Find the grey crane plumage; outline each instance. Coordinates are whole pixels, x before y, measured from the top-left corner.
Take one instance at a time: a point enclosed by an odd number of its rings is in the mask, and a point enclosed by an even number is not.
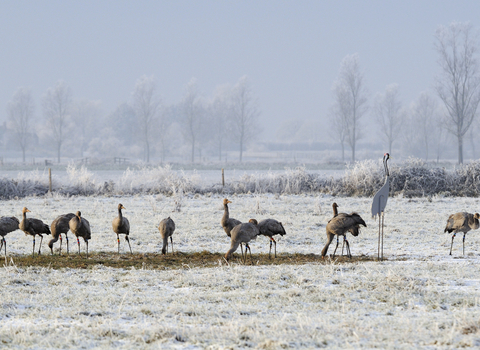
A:
[[[335,201],[332,205],[333,211],[333,218],[334,218],[338,216],[347,216],[350,214],[344,213],[338,213],[338,205]],[[353,236],[358,236],[359,232],[359,227],[358,225],[354,225],[346,232],[350,232]],[[343,257],[343,253],[345,244],[346,242],[348,250],[349,252],[349,243],[347,239],[346,234],[344,235],[343,236],[342,251],[342,255]],[[337,236],[337,246],[335,250],[333,255],[335,255],[335,252],[338,246],[338,242],[339,236]]]
[[[286,234],[286,232],[281,222],[278,221],[274,219],[264,219],[258,223],[258,228],[260,232],[260,235],[262,235],[266,236],[270,238],[270,242],[269,259],[271,254],[272,242],[273,242],[275,246],[275,258],[277,257],[276,250],[276,242],[274,238],[272,237],[275,235],[280,235],[282,236]]]
[[[61,255],[62,241],[62,234],[65,234],[66,241],[67,247],[67,254],[69,254],[69,243],[67,234],[69,230],[69,221],[76,215],[72,213],[63,214],[58,216],[51,224],[50,228],[51,228],[52,239],[49,241],[48,245],[51,250],[53,256],[53,244],[60,239],[60,253]]]
[[[360,232],[360,225],[367,227],[366,223],[364,221],[359,214],[354,212],[350,214],[342,213],[337,213],[336,207],[338,207],[335,202],[333,205],[334,211],[334,217],[330,219],[326,227],[327,241],[321,253],[323,259],[327,253],[329,246],[333,240],[334,236],[337,236],[337,243],[333,255],[335,258],[335,253],[338,247],[339,242],[338,239],[340,236],[344,236],[344,242],[346,243],[348,256],[351,258],[351,254],[348,241],[346,238],[346,233],[349,232],[356,237]]]
[[[225,259],[228,261],[232,255],[236,250],[241,243],[246,243],[246,246],[244,262],[246,262],[247,253],[247,249],[250,250],[250,255],[252,260],[251,250],[248,244],[250,241],[255,239],[260,233],[257,220],[251,218],[248,223],[243,223],[236,226],[231,230],[231,246],[225,255]]]
[[[447,224],[444,231],[449,233],[453,232],[451,244],[450,255],[452,255],[453,242],[457,232],[464,232],[463,239],[463,256],[465,251],[465,239],[466,233],[471,230],[475,230],[479,228],[480,224],[479,225],[480,214],[478,213],[473,214],[465,212],[461,212],[450,215],[447,221]]]
[[[78,248],[78,252],[80,255],[80,244],[79,237],[82,237],[84,239],[86,246],[86,256],[88,259],[88,240],[91,239],[91,231],[90,226],[88,220],[82,217],[80,211],[77,211],[75,215],[69,222],[69,227],[71,232],[75,235],[77,239]]]
[[[25,206],[22,210],[23,218],[19,225],[19,229],[25,232],[25,234],[33,236],[33,250],[32,255],[34,255],[35,249],[35,236],[38,235],[41,237],[41,240],[38,253],[40,256],[41,252],[41,245],[43,241],[43,234],[51,234],[50,230],[47,224],[44,224],[41,220],[33,218],[27,218],[26,215],[27,212],[31,212]]]
[[[389,172],[387,163],[390,157],[389,153],[385,153],[383,158],[383,162],[385,174],[385,183],[375,195],[373,199],[371,210],[372,216],[375,219],[378,215],[379,221],[379,225],[378,248],[378,259],[383,259],[383,247],[384,225],[384,211],[388,200],[389,192]]]
[[[123,211],[121,210],[126,208],[120,203],[119,205],[118,203],[118,216],[114,218],[112,222],[112,226],[113,230],[117,235],[118,253],[120,253],[120,241],[119,234],[125,234],[125,239],[127,242],[129,246],[131,254],[133,254],[129,240],[129,236],[130,226],[129,222],[127,218],[123,216],[122,212]]]
[[[175,224],[173,220],[169,217],[164,219],[160,222],[160,223],[158,228],[160,232],[163,241],[162,252],[165,255],[168,251],[168,239],[170,236],[170,240],[172,245],[172,254],[174,253],[173,246],[173,240],[172,236],[175,230]]]
[[[0,220],[0,233],[1,239],[0,252],[3,246],[4,247],[5,257],[5,259],[7,254],[6,249],[6,245],[5,236],[9,233],[19,229],[19,220],[15,217],[1,217]]]

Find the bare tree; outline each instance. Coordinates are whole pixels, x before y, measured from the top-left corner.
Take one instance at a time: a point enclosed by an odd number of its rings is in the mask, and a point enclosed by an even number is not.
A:
[[[412,109],[412,113],[413,121],[412,126],[416,129],[411,132],[416,132],[420,138],[422,144],[424,148],[424,153],[425,161],[428,161],[430,148],[433,138],[435,134],[431,131],[435,128],[441,127],[441,122],[438,109],[437,101],[426,92],[422,92],[418,98],[414,103]]]
[[[105,128],[111,128],[115,136],[120,139],[122,144],[128,146],[135,144],[135,135],[139,133],[138,130],[138,124],[136,120],[135,112],[133,108],[129,103],[123,103],[118,105],[114,111],[108,115],[105,121]]]
[[[144,144],[144,158],[148,164],[150,160],[150,150],[152,134],[152,128],[158,115],[160,104],[160,100],[155,94],[156,87],[153,76],[149,77],[145,75],[137,79],[133,94],[133,105],[138,122],[140,134]],[[156,130],[156,136],[165,131],[163,130]]]
[[[231,112],[232,114],[231,98],[232,91],[230,85],[223,85],[217,87],[212,101],[210,107],[211,119],[211,126],[213,130],[212,137],[212,141],[218,152],[219,160],[220,162],[222,160],[223,142],[228,139],[228,132],[227,125]]]
[[[391,154],[393,144],[398,138],[401,132],[403,119],[402,106],[399,100],[398,93],[398,84],[391,84],[386,87],[385,94],[377,93],[374,104],[374,111],[376,119],[379,124],[380,130],[388,145],[388,150]]]
[[[473,29],[472,25],[468,23],[458,23],[454,22],[447,26],[440,26],[437,30],[435,35],[436,39],[435,47],[439,55],[439,62],[442,71],[436,80],[436,90],[440,98],[443,102],[448,112],[446,123],[447,130],[456,137],[458,145],[458,162],[463,164],[463,140],[466,133],[470,127],[476,115],[478,106],[480,102],[480,71],[477,59],[478,43],[478,35]]]
[[[60,163],[61,153],[61,149],[64,142],[66,140],[70,125],[69,124],[71,104],[72,103],[71,92],[70,88],[66,85],[64,81],[61,80],[56,83],[56,86],[48,89],[43,99],[43,109],[46,120],[54,142],[56,146],[58,163]]]
[[[203,117],[203,107],[199,96],[196,79],[192,77],[186,88],[186,93],[181,103],[182,113],[183,116],[182,121],[184,125],[183,130],[184,137],[191,145],[191,162],[193,163],[195,159],[195,147],[197,146],[202,131]]]
[[[361,129],[360,120],[367,110],[367,92],[364,83],[363,73],[360,70],[358,54],[348,55],[342,60],[340,70],[339,76],[334,86],[335,99],[333,113],[335,119],[341,119],[336,122],[335,130],[344,136],[352,151],[352,162],[355,162],[356,154],[356,143],[361,137]],[[346,128],[341,132],[340,127]]]
[[[76,129],[80,133],[76,133],[76,142],[79,146],[80,150],[80,156],[84,158],[84,153],[87,148],[90,141],[96,133],[95,129],[99,127],[101,123],[100,116],[101,118],[101,110],[100,112],[101,101],[97,100],[97,101],[83,99],[73,102],[72,115],[75,121]]]
[[[423,138],[421,130],[421,126],[415,114],[415,105],[413,102],[410,107],[406,112],[404,116],[404,123],[402,130],[399,141],[403,144],[399,145],[405,155],[417,157],[424,157],[425,155],[424,151]]]
[[[172,113],[171,108],[161,108],[159,112],[158,117],[155,124],[157,130],[161,130],[162,132],[157,134],[157,141],[160,146],[161,150],[161,161],[165,163],[166,154],[168,146],[167,144],[170,138],[169,135],[168,130],[171,124],[171,117]]]
[[[232,113],[230,121],[230,125],[233,138],[239,145],[240,149],[239,161],[241,162],[242,160],[244,146],[260,131],[258,124],[259,111],[257,105],[258,105],[257,101],[253,95],[250,85],[246,76],[242,76],[233,88],[232,101]]]
[[[336,100],[329,113],[330,115],[331,127],[332,133],[328,134],[336,141],[340,141],[341,146],[342,158],[342,162],[346,161],[345,160],[345,143],[347,138],[348,130],[348,123],[350,111],[349,105],[345,100],[347,95],[345,90],[341,89],[335,89],[335,96]]]
[[[22,151],[23,160],[24,164],[26,159],[25,156],[26,150],[29,144],[29,141],[31,134],[30,130],[32,129],[30,123],[34,113],[34,101],[30,89],[21,86],[15,93],[12,99],[7,106],[7,110],[8,118],[13,127],[13,130],[15,134],[15,139]]]

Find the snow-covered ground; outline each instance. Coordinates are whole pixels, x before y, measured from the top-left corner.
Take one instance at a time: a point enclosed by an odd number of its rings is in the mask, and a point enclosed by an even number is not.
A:
[[[479,232],[468,233],[465,244],[466,255],[462,256],[462,235],[457,235],[452,256],[448,255],[452,236],[443,232],[448,215],[458,211],[479,212],[479,198],[434,198],[390,198],[385,217],[385,255],[388,261],[338,264],[334,262],[323,264],[264,266],[245,266],[221,263],[215,268],[189,268],[174,270],[124,270],[102,267],[88,270],[70,269],[16,268],[15,255],[31,253],[32,240],[19,231],[7,235],[8,265],[0,269],[0,347],[23,348],[206,348],[287,348],[291,347],[370,348],[455,348],[480,346],[480,321]],[[178,227],[174,235],[175,249],[188,252],[204,250],[226,252],[229,242],[219,223],[223,213],[222,196],[172,196],[157,195],[125,197],[78,197],[28,198],[2,202],[2,215],[19,215],[24,205],[31,210],[30,215],[50,223],[58,214],[80,210],[93,229],[90,251],[117,251],[116,235],[110,229],[119,202],[127,208],[123,213],[131,222],[131,241],[134,252],[160,252],[161,244],[157,228],[161,219],[170,215]],[[369,225],[360,235],[349,239],[353,255],[377,256],[378,222],[370,218],[371,199],[305,195],[243,195],[231,197],[230,215],[242,221],[272,217],[283,222],[287,235],[278,239],[277,252],[320,253],[325,241],[325,225],[332,215],[331,203],[338,202],[340,212],[357,211]],[[268,238],[260,237],[251,246],[253,253],[268,253]],[[48,235],[43,243],[42,252],[48,253]],[[128,249],[122,238],[122,251]],[[172,211],[180,205],[181,212]]]

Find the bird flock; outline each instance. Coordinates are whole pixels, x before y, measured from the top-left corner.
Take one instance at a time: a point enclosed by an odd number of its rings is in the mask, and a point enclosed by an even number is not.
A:
[[[60,240],[59,255],[62,251],[62,237],[64,233],[67,247],[67,254],[69,254],[69,247],[68,232],[73,233],[77,239],[78,253],[80,255],[80,237],[84,240],[86,248],[86,255],[88,259],[88,243],[92,236],[89,221],[81,215],[81,212],[63,214],[54,219],[50,226],[39,219],[26,217],[30,210],[25,207],[22,210],[22,220],[20,221],[15,217],[0,217],[0,253],[3,247],[5,258],[7,254],[5,235],[18,229],[33,237],[33,244],[32,255],[35,256],[36,236],[40,236],[40,243],[37,248],[40,256],[44,233],[53,237],[48,243],[52,255],[54,255],[53,244]],[[245,223],[230,217],[228,204],[233,203],[226,198],[223,200],[224,212],[220,224],[231,241],[230,248],[224,256],[227,262],[236,250],[241,247],[242,262],[246,263],[248,251],[253,262],[249,243],[260,235],[268,237],[270,241],[269,259],[271,257],[272,245],[274,245],[274,256],[277,257],[275,235],[285,236],[286,232],[281,222],[271,218],[265,219],[259,222],[254,218]],[[327,222],[326,229],[327,241],[321,252],[322,259],[326,256],[329,247],[335,236],[337,240],[332,257],[334,258],[339,245],[339,238],[343,236],[342,255],[345,247],[348,257],[352,258],[347,233],[351,233],[355,237],[359,236],[361,226],[367,227],[366,223],[358,213],[338,213],[338,203],[332,203],[333,217]],[[453,242],[457,232],[463,232],[463,254],[465,254],[465,241],[466,233],[479,228],[480,213],[459,212],[449,216],[444,232],[453,233],[449,255],[452,254]],[[384,212],[388,198],[389,186],[389,174],[387,162],[390,158],[389,153],[384,153],[383,161],[386,178],[383,186],[374,197],[372,205],[372,217],[379,216],[379,233],[378,258],[383,258],[383,232]],[[120,203],[117,208],[119,214],[112,220],[112,230],[117,236],[118,253],[120,253],[120,234],[124,235],[130,251],[133,254],[129,239],[130,229],[129,220],[123,216],[122,209],[127,209]],[[163,244],[161,251],[164,255],[168,253],[169,237],[171,245],[171,251],[174,255],[173,242],[173,236],[176,227],[174,221],[169,217],[162,220],[158,227]],[[245,244],[245,254],[242,248]]]
[[[68,232],[74,234],[77,240],[78,254],[80,254],[80,238],[84,239],[86,255],[88,259],[88,243],[92,236],[89,221],[81,215],[81,212],[63,214],[54,219],[50,226],[46,224],[40,219],[27,217],[27,213],[32,212],[25,206],[22,210],[22,220],[20,221],[15,217],[0,217],[0,251],[4,248],[4,255],[7,256],[7,252],[5,236],[9,233],[19,229],[33,238],[32,256],[36,251],[36,236],[41,236],[37,254],[41,255],[41,247],[43,240],[43,235],[51,234],[52,238],[48,243],[52,256],[54,252],[54,244],[60,240],[59,254],[62,254],[63,235],[65,235],[67,255],[69,252],[69,245]],[[265,236],[269,238],[270,245],[269,258],[271,258],[272,246],[274,246],[274,257],[277,257],[276,247],[277,243],[274,236],[278,235],[285,236],[286,232],[281,222],[271,218],[265,219],[259,222],[255,219],[251,219],[246,223],[230,217],[228,204],[233,203],[225,197],[223,201],[224,212],[220,222],[225,232],[231,241],[230,246],[224,257],[228,261],[240,245],[241,249],[242,262],[246,263],[248,251],[252,260],[251,249],[248,243],[260,236]],[[326,232],[327,240],[321,252],[322,259],[327,256],[327,252],[332,241],[336,236],[336,245],[331,258],[334,258],[339,246],[339,239],[343,236],[342,255],[346,246],[347,257],[352,257],[347,237],[347,232],[356,238],[359,234],[361,226],[367,227],[366,223],[358,213],[338,213],[339,204],[332,203],[333,216],[326,225]],[[453,233],[451,242],[450,255],[452,254],[453,241],[458,232],[463,232],[463,254],[465,254],[465,238],[468,231],[479,229],[480,213],[471,214],[466,212],[459,212],[449,216],[444,232]],[[120,234],[125,235],[125,240],[128,244],[130,252],[133,254],[129,239],[130,229],[130,224],[127,218],[123,216],[122,211],[125,207],[120,203],[118,207],[118,215],[112,220],[112,230],[117,235],[118,253],[120,253]],[[163,243],[161,254],[167,254],[170,240],[172,254],[174,253],[173,242],[173,235],[175,231],[175,222],[169,217],[162,220],[158,227]],[[245,244],[245,253],[242,251]]]

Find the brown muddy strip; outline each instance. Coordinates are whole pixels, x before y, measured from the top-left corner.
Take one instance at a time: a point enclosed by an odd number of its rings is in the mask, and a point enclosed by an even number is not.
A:
[[[145,254],[121,254],[106,252],[96,252],[89,255],[88,259],[83,255],[74,254],[64,255],[35,255],[34,257],[25,255],[11,256],[6,257],[8,265],[12,265],[12,263],[18,267],[30,267],[30,266],[51,268],[55,269],[68,268],[72,268],[89,269],[99,265],[117,268],[154,269],[187,269],[197,267],[214,267],[227,264],[222,253],[212,253],[207,251],[191,253],[177,252],[173,254],[164,255],[151,253]],[[363,255],[361,256],[353,256],[351,259],[345,256],[336,256],[335,259],[328,258],[322,259],[321,255],[309,254],[293,254],[283,253],[277,255],[277,258],[269,258],[268,254],[252,254],[252,260],[249,254],[245,265],[280,265],[284,264],[295,265],[301,265],[311,263],[323,264],[368,262],[377,261],[376,257]],[[240,254],[234,254],[233,258],[228,263],[243,264]],[[5,263],[2,256],[0,262]]]

